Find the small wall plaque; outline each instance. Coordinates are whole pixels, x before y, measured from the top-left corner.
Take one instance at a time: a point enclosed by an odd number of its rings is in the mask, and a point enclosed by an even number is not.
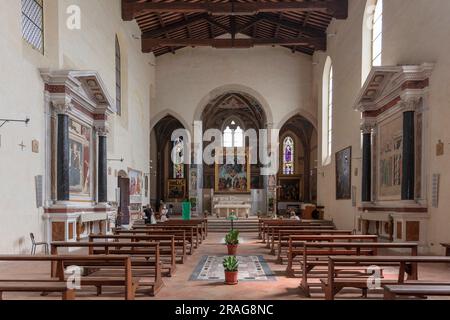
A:
[[[444,144],[440,139],[436,146],[436,155],[439,156],[443,156],[444,154]]]
[[[440,178],[440,174],[433,174],[432,179],[432,204],[433,208],[438,208],[439,204]]]
[[[33,140],[32,143],[32,152],[35,153],[39,153],[39,141],[37,140]]]

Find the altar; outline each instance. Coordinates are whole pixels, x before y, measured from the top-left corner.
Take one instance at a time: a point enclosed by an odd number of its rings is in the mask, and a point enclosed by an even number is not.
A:
[[[250,214],[251,206],[251,195],[237,195],[235,196],[214,196],[213,201],[213,208],[215,215],[219,218],[228,218],[234,210],[237,217],[242,218],[248,218]]]

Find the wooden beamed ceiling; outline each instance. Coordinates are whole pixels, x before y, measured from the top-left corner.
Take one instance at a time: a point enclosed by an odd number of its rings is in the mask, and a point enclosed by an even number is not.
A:
[[[295,52],[300,52],[311,55],[317,50],[326,50],[327,41],[326,30],[332,19],[346,19],[348,12],[348,0],[293,0],[289,1],[267,0],[189,0],[185,1],[173,0],[122,0],[122,12],[123,20],[127,21],[136,20],[142,31],[142,52],[152,52],[157,56],[170,52],[174,53],[179,49],[185,47],[209,46],[219,48],[247,48],[255,46],[284,46]],[[229,34],[230,39],[217,38]],[[237,33],[249,38],[237,37]]]

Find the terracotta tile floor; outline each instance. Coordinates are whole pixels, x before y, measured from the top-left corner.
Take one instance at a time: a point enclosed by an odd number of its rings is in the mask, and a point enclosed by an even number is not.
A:
[[[257,282],[242,282],[235,286],[227,286],[220,282],[188,281],[203,255],[220,255],[226,253],[226,247],[222,244],[223,234],[210,234],[207,239],[193,255],[188,257],[187,262],[183,265],[177,265],[178,269],[173,277],[163,279],[165,285],[156,297],[152,298],[141,294],[137,294],[137,299],[176,300],[282,300],[305,299],[298,287],[300,279],[296,278],[285,278],[284,273],[285,267],[274,263],[275,257],[269,254],[269,250],[258,240],[256,234],[242,234],[243,242],[239,248],[238,255],[263,255],[269,266],[277,277],[277,281]],[[26,275],[45,276],[50,268],[45,263],[30,264],[2,263],[0,267],[0,274],[2,278],[15,277],[19,278]],[[420,279],[450,281],[450,266],[446,265],[420,266]],[[85,290],[77,295],[77,299],[95,299],[108,300],[123,299],[123,294],[119,288],[106,288],[102,297],[96,297],[93,290]],[[54,294],[47,297],[42,297],[38,294],[21,294],[5,293],[4,299],[59,299],[58,295]],[[361,298],[360,291],[349,289],[338,295],[338,299],[357,299]],[[312,299],[324,299],[320,288],[312,289]],[[370,294],[369,299],[381,298],[380,294]]]

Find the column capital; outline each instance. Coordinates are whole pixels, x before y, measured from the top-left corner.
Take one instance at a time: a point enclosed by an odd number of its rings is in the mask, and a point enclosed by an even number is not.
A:
[[[50,100],[53,107],[54,112],[59,115],[59,114],[66,115],[71,111],[73,107],[72,100],[71,98],[67,97],[63,98]]]
[[[95,129],[98,135],[98,136],[107,137],[107,136],[110,132],[109,127],[105,124],[106,125],[101,125],[95,126]]]
[[[400,101],[401,107],[403,112],[414,112],[419,110],[422,97],[421,96],[411,95],[405,95],[401,97],[401,103]]]
[[[375,127],[375,121],[371,120],[369,120],[365,119],[361,124],[360,126],[360,130],[361,130],[363,134],[368,134],[372,133],[372,131]]]

